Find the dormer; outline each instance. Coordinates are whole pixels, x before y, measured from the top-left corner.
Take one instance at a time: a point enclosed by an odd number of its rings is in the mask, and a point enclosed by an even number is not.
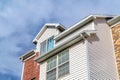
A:
[[[40,53],[41,55],[44,54],[52,49],[53,49],[55,44],[53,43],[55,43],[54,38],[54,37],[64,31],[65,29],[61,24],[57,23],[48,23],[43,26],[43,27],[34,39],[33,42],[35,45],[36,43],[36,48]]]

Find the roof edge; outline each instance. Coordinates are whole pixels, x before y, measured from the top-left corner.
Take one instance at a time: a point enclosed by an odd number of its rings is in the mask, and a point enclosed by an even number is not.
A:
[[[43,62],[44,61],[49,58],[49,57],[54,55],[60,51],[68,47],[73,44],[74,44],[80,40],[82,39],[86,39],[88,37],[92,34],[97,33],[97,31],[95,30],[85,30],[77,34],[73,37],[70,39],[69,39],[61,44],[57,46],[53,49],[45,54],[35,58],[34,60],[39,63]],[[64,45],[65,44],[67,45]]]
[[[111,26],[113,25],[120,21],[120,16],[117,16],[112,19],[106,22]]]
[[[29,51],[23,55],[18,58],[23,61],[25,60],[29,57],[35,54],[35,51],[33,49]]]
[[[67,35],[79,27],[82,27],[84,25],[97,18],[107,18],[112,17],[114,16],[101,15],[90,15],[86,17],[79,22],[72,26],[68,29],[57,36],[55,38],[56,41]]]
[[[51,27],[49,26],[59,28],[63,30],[67,29],[61,24],[59,23],[46,23],[39,32],[33,40],[33,43],[36,44],[37,44],[38,40],[39,37],[40,39],[40,37],[47,28],[47,27]]]

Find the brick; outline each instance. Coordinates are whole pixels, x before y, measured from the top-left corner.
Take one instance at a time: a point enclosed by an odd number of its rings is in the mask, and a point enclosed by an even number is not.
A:
[[[30,80],[34,78],[35,76],[36,78],[36,80],[39,80],[40,66],[39,64],[34,61],[34,58],[40,55],[39,54],[38,52],[34,54],[36,54],[36,55],[25,61],[24,64],[23,78],[23,80]]]

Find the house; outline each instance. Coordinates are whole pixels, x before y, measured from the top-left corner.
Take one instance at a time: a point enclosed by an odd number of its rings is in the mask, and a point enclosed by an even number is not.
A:
[[[23,65],[23,74],[22,79],[25,80],[74,80],[119,80],[118,69],[118,65],[115,63],[118,63],[116,56],[114,53],[114,47],[113,43],[114,37],[113,39],[112,34],[111,29],[112,31],[111,25],[115,25],[112,23],[115,19],[111,16],[95,15],[90,15],[74,25],[67,29],[62,25],[58,23],[51,23],[45,24],[41,30],[34,39],[33,41],[36,45],[36,50],[33,50],[20,57],[20,58],[24,63],[29,64],[25,62],[29,60],[30,60],[34,63],[38,66],[39,66],[35,71],[33,66],[31,69],[29,66],[35,65],[34,64],[27,66]],[[34,75],[28,79],[24,79],[24,76],[31,76],[31,74],[29,73],[35,74],[33,73],[37,71],[38,71],[38,74]],[[33,71],[26,73],[25,73],[25,68]],[[39,74],[39,79],[35,76]],[[36,54],[37,52],[37,56],[31,57]],[[110,20],[114,20],[112,21],[110,23]]]

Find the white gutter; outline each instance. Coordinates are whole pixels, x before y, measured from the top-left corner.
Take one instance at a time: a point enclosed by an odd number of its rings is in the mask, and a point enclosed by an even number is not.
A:
[[[35,54],[35,51],[34,50],[30,50],[30,51],[26,53],[20,57],[18,58],[23,61],[30,57],[31,56]]]
[[[57,41],[63,37],[65,37],[67,35],[80,27],[84,27],[82,26],[84,25],[96,18],[95,16],[91,15],[86,18],[82,20],[68,29],[60,34],[54,38],[56,41]]]
[[[79,41],[88,37],[89,36],[91,35],[86,33],[90,33],[89,32],[89,30],[86,31],[84,31],[78,34],[77,34],[73,37],[71,37],[71,38],[60,45],[55,47],[54,49],[46,53],[45,54],[38,57],[34,59],[36,62],[40,63],[44,61],[50,57],[65,49]],[[90,30],[91,33],[96,33],[96,31],[92,30]]]
[[[120,16],[117,16],[107,22],[111,27],[113,25],[120,21]]]
[[[114,16],[101,15],[91,15],[87,17],[82,20],[68,29],[60,34],[54,38],[56,41],[57,41],[69,34],[75,30],[79,28],[84,26],[84,25],[97,18],[103,18],[112,17]]]

